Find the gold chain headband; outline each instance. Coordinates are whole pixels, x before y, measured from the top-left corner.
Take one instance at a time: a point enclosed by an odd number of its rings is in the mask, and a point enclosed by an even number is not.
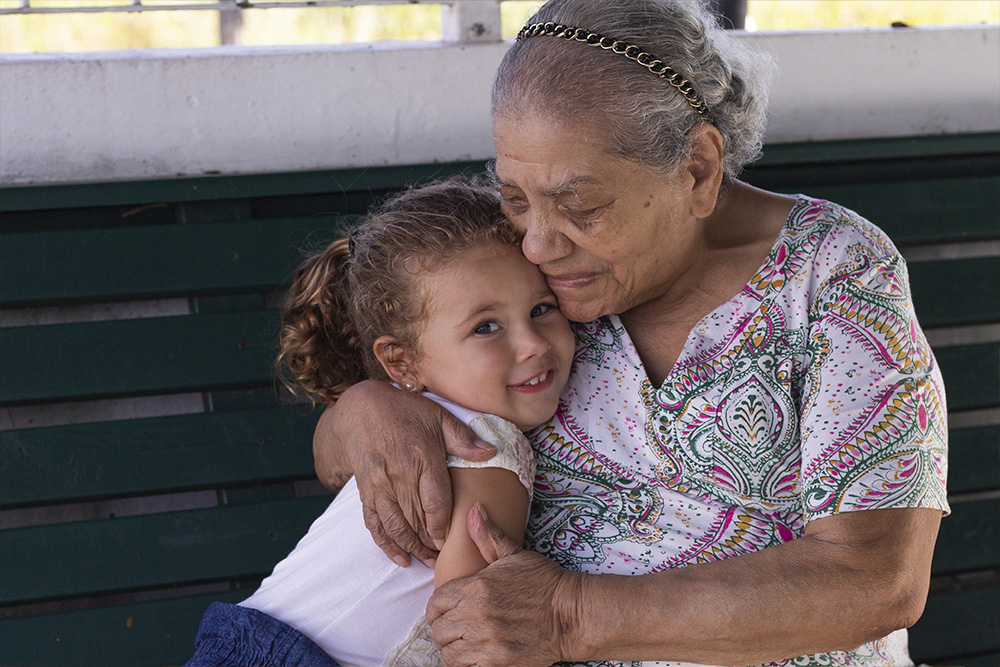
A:
[[[635,61],[672,85],[683,95],[693,109],[706,118],[709,110],[704,102],[695,91],[691,83],[665,63],[645,51],[641,47],[630,44],[583,29],[550,22],[525,25],[517,35],[517,41],[536,36],[551,36],[578,41],[623,55],[631,60]]]

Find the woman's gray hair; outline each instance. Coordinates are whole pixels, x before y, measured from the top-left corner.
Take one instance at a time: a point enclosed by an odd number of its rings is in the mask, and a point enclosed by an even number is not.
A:
[[[548,36],[536,36],[517,41],[503,58],[493,85],[492,102],[493,115],[515,118],[523,114],[540,113],[566,123],[585,121],[604,132],[611,151],[663,173],[672,173],[688,155],[690,131],[704,120],[672,85],[625,56],[579,42]],[[549,0],[528,23],[552,22],[577,27],[641,47],[688,79],[708,107],[708,120],[719,130],[724,142],[723,170],[727,181],[738,176],[744,166],[760,156],[766,122],[767,91],[773,66],[769,57],[749,51],[720,27],[717,20],[699,0]]]

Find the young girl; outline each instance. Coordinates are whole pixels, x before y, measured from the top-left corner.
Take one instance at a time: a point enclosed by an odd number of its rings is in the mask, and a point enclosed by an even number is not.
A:
[[[475,502],[516,542],[522,541],[534,474],[534,459],[522,432],[540,425],[553,415],[570,370],[574,337],[540,271],[520,254],[519,237],[501,213],[496,192],[460,178],[407,191],[386,204],[350,235],[305,261],[299,269],[283,313],[279,367],[287,385],[317,401],[333,402],[345,388],[365,377],[382,378],[440,403],[498,450],[487,462],[471,463],[452,456],[449,460],[454,496],[453,521],[433,571],[417,561],[405,569],[392,562],[376,547],[364,525],[361,502],[353,478],[292,552],[252,596],[238,606],[214,604],[205,615],[196,643],[198,651],[188,665],[253,664],[440,665],[423,613],[433,588],[451,579],[475,573],[487,565],[468,533],[467,514]]]

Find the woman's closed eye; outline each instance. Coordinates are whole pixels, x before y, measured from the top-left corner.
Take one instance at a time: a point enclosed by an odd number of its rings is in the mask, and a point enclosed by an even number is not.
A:
[[[516,196],[501,196],[501,207],[506,215],[518,215],[526,212],[528,208],[528,203],[526,199]]]
[[[605,207],[601,207],[585,208],[575,208],[563,207],[563,211],[567,218],[578,226],[585,226],[594,221]]]

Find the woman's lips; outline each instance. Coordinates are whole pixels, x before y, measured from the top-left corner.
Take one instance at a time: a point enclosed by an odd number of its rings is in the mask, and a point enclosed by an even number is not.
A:
[[[526,382],[516,385],[511,385],[509,389],[522,393],[535,393],[543,391],[552,386],[555,378],[555,374],[554,369],[549,369],[532,377]]]
[[[546,274],[546,280],[550,288],[554,290],[563,289],[571,289],[583,287],[594,281],[597,276],[594,272],[585,274],[568,274],[556,275]]]

